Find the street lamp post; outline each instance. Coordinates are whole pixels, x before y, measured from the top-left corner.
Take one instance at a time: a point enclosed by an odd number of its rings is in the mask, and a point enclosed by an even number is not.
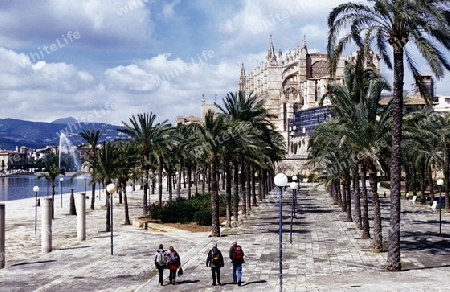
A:
[[[290,231],[290,242],[292,245],[292,235],[293,225],[293,221],[295,214],[295,202],[296,192],[298,185],[295,181],[291,182],[290,184],[290,188],[292,189],[292,196],[291,213]],[[294,178],[292,179],[294,180]]]
[[[278,173],[274,178],[274,182],[277,187],[278,185],[279,191],[279,291],[281,292],[282,290],[282,188],[287,185],[288,180],[286,175],[282,173]]]
[[[441,213],[442,205],[441,192],[441,188],[444,183],[444,181],[443,179],[439,179],[437,180],[437,184],[439,187],[439,206],[440,204],[439,211],[439,235],[441,235],[441,224],[442,220]]]
[[[87,191],[86,186],[86,182],[87,178],[85,176],[84,180],[85,192],[86,195]]]
[[[113,255],[113,194],[116,192],[117,188],[113,183],[106,185],[106,190],[110,195],[110,209],[111,207],[110,214],[110,238],[111,246],[110,251],[111,249],[111,255]]]
[[[292,201],[293,205],[293,215],[295,218],[296,213],[296,209],[297,199],[298,189],[299,183],[296,181],[298,181],[298,177],[299,176],[295,175],[293,176],[292,177],[292,181],[296,183],[296,185],[294,189],[293,190],[293,197]]]
[[[60,183],[60,195],[61,207],[62,209],[62,184],[64,180],[64,178],[62,177],[59,179]]]
[[[38,202],[37,195],[40,189],[39,190],[39,186],[35,186],[34,185],[33,190],[35,193],[35,234],[36,236],[37,224],[37,208]]]

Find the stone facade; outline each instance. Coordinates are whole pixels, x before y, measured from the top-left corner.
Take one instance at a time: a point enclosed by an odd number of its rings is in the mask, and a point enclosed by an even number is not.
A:
[[[302,133],[302,127],[294,127],[292,123],[294,112],[310,110],[319,107],[319,103],[325,93],[329,84],[337,82],[342,83],[344,75],[344,68],[346,64],[354,61],[356,54],[346,57],[341,57],[337,64],[335,77],[329,75],[327,53],[309,53],[305,38],[299,47],[293,51],[289,50],[284,55],[281,50],[276,54],[272,38],[270,42],[265,60],[256,68],[252,70],[250,74],[246,74],[244,64],[242,64],[239,82],[239,90],[255,94],[264,101],[272,122],[284,137],[286,142],[287,155],[297,155],[306,157],[307,139]],[[365,66],[374,68],[379,73],[379,58],[375,54],[371,59],[367,60]],[[296,151],[292,153],[291,143],[296,143],[303,147],[295,147]],[[323,106],[329,105],[328,101],[324,100]],[[294,130],[299,131],[300,135],[293,133]]]

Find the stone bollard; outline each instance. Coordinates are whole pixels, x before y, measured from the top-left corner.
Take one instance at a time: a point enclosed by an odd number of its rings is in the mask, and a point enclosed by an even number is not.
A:
[[[52,251],[52,206],[53,202],[52,198],[43,198],[42,204],[41,223],[41,252],[44,253],[48,253]]]
[[[4,204],[0,204],[0,269],[4,268],[5,266],[5,220],[5,206]]]
[[[77,213],[77,237],[78,241],[84,241],[86,237],[86,231],[85,227],[86,219],[85,213],[86,208],[85,193],[81,193],[79,197],[78,198],[78,205],[79,209]]]

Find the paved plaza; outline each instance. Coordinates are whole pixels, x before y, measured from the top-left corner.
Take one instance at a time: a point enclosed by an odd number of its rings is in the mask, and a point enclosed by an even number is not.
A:
[[[6,267],[0,271],[0,291],[244,291],[279,291],[279,215],[278,195],[274,192],[250,211],[237,228],[223,229],[221,238],[210,238],[206,232],[193,233],[151,223],[147,230],[139,227],[122,225],[120,217],[114,219],[113,255],[111,255],[110,233],[103,232],[105,210],[87,210],[87,241],[76,242],[76,227],[69,222],[77,222],[62,212],[54,219],[54,237],[64,233],[65,240],[55,238],[53,251],[46,254],[30,251],[39,251],[39,237],[34,235],[34,226],[30,220],[27,229],[18,223],[18,217],[7,216],[6,244],[13,240],[7,235],[13,233],[17,244],[20,236],[27,234],[26,241],[36,241],[33,247],[27,247],[27,243],[22,244],[25,256],[18,253],[10,259],[6,253]],[[346,216],[337,205],[333,205],[328,194],[321,188],[316,189],[309,185],[302,188],[298,197],[297,211],[291,228],[290,220],[291,208],[289,193],[283,196],[282,271],[282,291],[448,291],[450,264],[449,245],[450,215],[443,213],[439,222],[439,212],[423,205],[402,201],[402,258],[403,272],[385,272],[387,252],[372,253],[370,239],[360,239],[361,231],[356,229],[354,223],[346,221]],[[164,286],[159,286],[157,273],[153,261],[154,252],[161,242],[166,247],[172,244],[180,254],[184,275],[178,278],[175,285],[169,284],[167,270]],[[222,286],[212,286],[211,271],[205,264],[207,253],[213,242],[217,243],[226,259],[221,278]],[[242,287],[232,283],[231,264],[228,258],[228,249],[234,240],[244,248],[245,256]],[[382,195],[383,239],[387,240],[389,193],[385,199]],[[142,212],[140,206],[130,204],[131,214]],[[115,205],[116,210],[115,216],[120,216],[120,206]],[[10,227],[8,219],[14,221],[14,227]],[[140,194],[136,194],[136,200],[131,202],[139,202]],[[443,232],[439,236],[439,224]]]

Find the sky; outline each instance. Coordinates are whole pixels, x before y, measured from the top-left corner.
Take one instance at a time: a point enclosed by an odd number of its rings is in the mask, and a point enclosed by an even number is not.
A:
[[[295,0],[263,1],[176,0],[166,1],[144,0],[0,0],[0,92],[3,104],[0,108],[0,118],[12,118],[40,122],[49,122],[70,116],[81,122],[98,122],[121,125],[135,115],[142,113],[154,113],[159,121],[166,120],[173,125],[177,116],[200,115],[200,105],[203,97],[207,103],[220,102],[228,93],[237,91],[241,64],[244,63],[247,74],[263,62],[272,36],[275,51],[296,49],[305,38],[309,52],[326,52],[327,28],[326,19],[331,9],[344,1],[330,0],[313,1]],[[437,94],[450,95],[449,76],[436,84]],[[382,73],[390,79],[393,73],[382,66]]]

